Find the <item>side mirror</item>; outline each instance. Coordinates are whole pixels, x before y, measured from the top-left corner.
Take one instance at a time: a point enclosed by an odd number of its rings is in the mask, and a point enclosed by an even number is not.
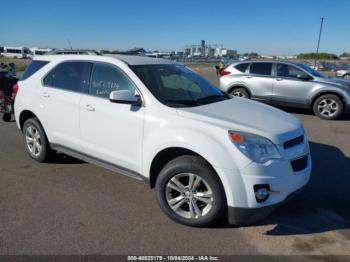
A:
[[[300,80],[304,81],[308,81],[312,79],[309,75],[297,75],[297,78]]]
[[[139,95],[135,95],[129,90],[117,90],[111,92],[109,98],[110,102],[115,103],[128,104],[136,106],[141,106],[142,102],[140,97]]]

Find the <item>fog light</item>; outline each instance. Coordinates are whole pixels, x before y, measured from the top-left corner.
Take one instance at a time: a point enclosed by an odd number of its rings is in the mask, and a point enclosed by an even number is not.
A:
[[[262,202],[266,201],[269,197],[270,195],[270,189],[269,185],[254,185],[254,189],[255,195],[257,202]]]

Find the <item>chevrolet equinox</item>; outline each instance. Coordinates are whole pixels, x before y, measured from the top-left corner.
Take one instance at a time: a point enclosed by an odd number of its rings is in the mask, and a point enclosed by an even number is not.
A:
[[[173,220],[191,226],[208,226],[227,216],[229,222],[237,225],[250,224],[266,216],[275,208],[298,193],[309,182],[311,166],[308,140],[301,122],[294,116],[264,104],[237,97],[233,98],[225,94],[187,67],[171,61],[137,56],[52,55],[36,57],[26,70],[15,88],[15,113],[17,124],[22,132],[25,148],[31,158],[40,162],[47,161],[56,152],[66,154],[148,183],[155,191],[160,208]]]

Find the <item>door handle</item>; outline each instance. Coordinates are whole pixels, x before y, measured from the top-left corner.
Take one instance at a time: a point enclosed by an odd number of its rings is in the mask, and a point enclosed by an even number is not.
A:
[[[280,78],[276,78],[276,81],[282,81],[284,79]]]
[[[50,96],[51,95],[45,92],[41,95],[45,98],[49,98]]]
[[[247,75],[246,78],[253,78],[253,76],[249,75]]]
[[[86,106],[86,111],[93,112],[95,112],[95,108],[88,104]]]

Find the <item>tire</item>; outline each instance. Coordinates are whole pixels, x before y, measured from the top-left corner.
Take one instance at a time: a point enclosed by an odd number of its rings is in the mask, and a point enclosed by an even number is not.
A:
[[[350,80],[350,74],[347,74],[343,75],[343,78],[349,80]]]
[[[209,226],[219,221],[225,215],[226,207],[226,200],[224,190],[220,180],[213,169],[204,159],[196,156],[181,156],[170,161],[161,171],[157,179],[155,188],[157,201],[160,207],[172,220],[185,225],[199,227]],[[188,185],[191,176],[193,176],[192,191]],[[182,185],[182,190],[176,184]]]
[[[244,98],[250,99],[250,96],[248,92],[245,88],[236,88],[232,89],[229,93],[230,95]]]
[[[2,118],[4,122],[10,122],[11,120],[11,114],[6,113],[2,115],[4,116]]]
[[[43,128],[37,118],[31,118],[26,120],[23,126],[23,139],[26,150],[30,157],[39,162],[47,162],[50,158],[52,154],[52,150],[50,149],[48,141],[45,133]]]
[[[343,104],[341,100],[338,96],[331,94],[325,94],[327,95],[323,95],[316,99],[313,105],[313,110],[315,115],[322,119],[329,120],[333,120],[337,119],[342,115],[343,111]]]

